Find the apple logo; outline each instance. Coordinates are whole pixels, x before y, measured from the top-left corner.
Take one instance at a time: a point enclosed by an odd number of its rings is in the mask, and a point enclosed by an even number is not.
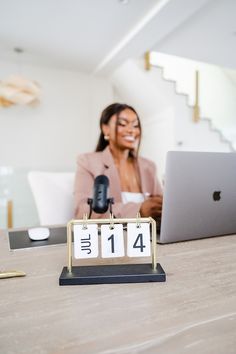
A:
[[[220,196],[221,192],[222,191],[214,191],[213,194],[213,200],[215,201],[219,201],[221,198],[221,194]]]

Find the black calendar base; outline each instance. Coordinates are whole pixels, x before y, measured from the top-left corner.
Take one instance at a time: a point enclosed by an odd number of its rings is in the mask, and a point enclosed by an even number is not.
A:
[[[163,269],[158,262],[155,272],[152,268],[150,264],[133,264],[117,265],[83,266],[72,266],[72,273],[69,273],[67,267],[64,267],[60,276],[59,281],[59,285],[77,285],[100,284],[125,283],[157,282],[166,282],[166,275]]]

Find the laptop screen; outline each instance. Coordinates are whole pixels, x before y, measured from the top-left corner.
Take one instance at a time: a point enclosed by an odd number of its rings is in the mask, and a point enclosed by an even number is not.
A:
[[[193,152],[175,151],[169,151],[167,156],[162,216],[160,239],[160,243],[165,243],[236,233],[236,153]]]

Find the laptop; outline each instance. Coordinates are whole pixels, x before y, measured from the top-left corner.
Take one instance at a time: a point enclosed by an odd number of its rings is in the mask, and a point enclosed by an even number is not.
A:
[[[162,216],[159,243],[169,243],[179,241],[197,239],[221,235],[236,234],[236,153],[195,152],[171,151],[167,153]]]

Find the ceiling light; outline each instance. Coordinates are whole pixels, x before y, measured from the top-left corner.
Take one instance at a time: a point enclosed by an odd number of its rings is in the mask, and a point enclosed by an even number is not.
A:
[[[13,104],[28,105],[36,102],[40,93],[40,89],[39,85],[35,82],[22,77],[18,75],[11,75],[8,79],[0,81],[0,98],[2,102],[2,106],[9,106]]]
[[[40,88],[37,82],[30,80],[19,75],[11,75],[10,77],[4,80],[0,81],[0,106],[4,107],[8,107],[15,104],[26,105],[37,103],[40,93]],[[22,48],[15,47],[14,50],[18,55],[24,52]]]
[[[123,5],[127,5],[129,2],[129,0],[119,0],[119,2]]]

